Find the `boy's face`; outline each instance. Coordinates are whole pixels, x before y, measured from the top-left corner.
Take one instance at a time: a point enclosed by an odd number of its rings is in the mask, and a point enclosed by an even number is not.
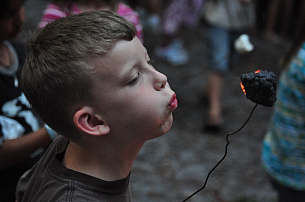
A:
[[[172,125],[173,119],[172,112],[178,106],[175,93],[171,90],[165,75],[157,71],[150,63],[151,62],[146,50],[136,36],[132,41],[127,41],[123,40],[118,42],[112,51],[102,58],[101,62],[96,64],[97,71],[94,75],[94,88],[93,92],[97,99],[96,107],[94,107],[103,118],[110,128],[110,133],[120,134],[120,140],[132,142],[137,141],[145,141],[162,135],[168,131]]]

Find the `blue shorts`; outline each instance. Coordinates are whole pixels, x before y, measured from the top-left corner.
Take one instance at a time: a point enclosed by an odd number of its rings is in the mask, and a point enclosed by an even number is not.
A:
[[[223,28],[209,25],[207,27],[207,46],[208,48],[207,53],[208,55],[207,60],[208,68],[212,71],[216,72],[220,74],[226,74],[236,63],[238,58],[238,54],[235,50],[234,47],[234,43],[237,38],[244,32],[240,31],[229,31]]]

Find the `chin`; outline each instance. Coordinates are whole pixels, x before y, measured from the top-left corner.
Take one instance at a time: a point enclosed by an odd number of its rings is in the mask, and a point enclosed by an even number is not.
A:
[[[172,125],[173,121],[173,117],[172,113],[171,113],[167,120],[164,122],[163,123],[160,128],[161,128],[161,133],[163,133],[159,136],[161,136],[168,132],[170,129]]]
[[[156,133],[150,138],[147,139],[149,140],[154,139],[159,137],[167,133],[170,129],[172,125],[173,121],[173,117],[172,112],[169,117],[160,125]]]

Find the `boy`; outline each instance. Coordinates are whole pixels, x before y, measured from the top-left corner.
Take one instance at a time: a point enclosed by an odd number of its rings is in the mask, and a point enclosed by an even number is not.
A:
[[[176,96],[167,83],[167,77],[154,69],[146,50],[136,36],[135,26],[122,17],[110,11],[94,11],[79,14],[59,19],[49,24],[36,34],[28,43],[28,53],[22,75],[22,86],[25,94],[35,110],[49,126],[63,136],[56,139],[40,162],[23,176],[20,180],[17,189],[17,201],[75,201],[131,201],[129,185],[130,171],[134,160],[145,141],[162,135],[170,129],[173,120],[172,113],[177,106]]]

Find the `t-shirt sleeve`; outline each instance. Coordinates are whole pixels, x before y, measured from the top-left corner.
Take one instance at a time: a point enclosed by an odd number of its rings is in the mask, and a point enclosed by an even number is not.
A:
[[[35,164],[32,169],[29,170],[24,173],[20,178],[18,182],[15,194],[16,196],[16,200],[17,202],[21,202],[26,190],[29,185],[31,181],[32,176],[35,169],[33,168],[37,166],[37,164]]]

